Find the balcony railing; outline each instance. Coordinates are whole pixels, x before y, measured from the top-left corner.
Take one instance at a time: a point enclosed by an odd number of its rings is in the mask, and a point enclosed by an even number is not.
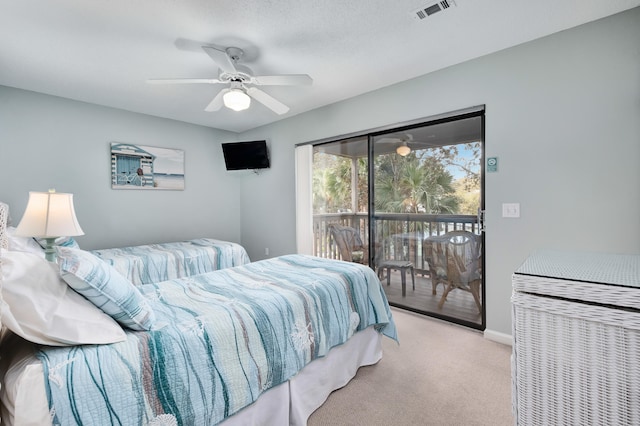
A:
[[[454,230],[467,230],[475,233],[479,232],[476,215],[448,215],[389,213],[377,213],[373,216],[375,237],[374,248],[374,260],[383,259],[409,260],[413,262],[417,272],[425,274],[429,269],[423,255],[423,241],[426,237],[441,235]],[[365,244],[368,244],[368,215],[364,213],[335,213],[333,214],[320,214],[314,215],[313,225],[314,239],[314,254],[321,257],[340,259],[339,251],[332,239],[327,227],[330,224],[338,224],[352,227],[358,230]]]

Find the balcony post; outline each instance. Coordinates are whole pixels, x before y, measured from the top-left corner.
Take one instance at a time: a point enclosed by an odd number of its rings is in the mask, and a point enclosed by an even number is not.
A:
[[[358,212],[358,163],[357,158],[353,157],[351,160],[351,210],[353,214],[354,214],[354,219],[358,219],[356,215]],[[353,223],[356,229],[360,229],[359,219],[357,223]]]

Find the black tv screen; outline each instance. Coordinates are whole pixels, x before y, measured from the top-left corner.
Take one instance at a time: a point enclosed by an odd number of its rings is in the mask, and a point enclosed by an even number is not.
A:
[[[238,142],[228,143],[222,143],[222,148],[224,156],[226,168],[228,170],[262,169],[270,167],[268,151],[266,141],[263,140],[259,141]]]

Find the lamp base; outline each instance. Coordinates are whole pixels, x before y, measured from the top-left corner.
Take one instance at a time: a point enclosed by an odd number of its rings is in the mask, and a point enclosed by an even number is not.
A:
[[[45,259],[50,262],[54,263],[58,263],[57,262],[56,252],[54,244],[56,238],[54,237],[52,238],[45,238]]]

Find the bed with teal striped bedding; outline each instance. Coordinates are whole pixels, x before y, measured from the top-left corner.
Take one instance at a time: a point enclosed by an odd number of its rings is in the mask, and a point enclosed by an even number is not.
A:
[[[152,331],[127,333],[127,341],[109,345],[91,345],[62,348],[43,348],[37,353],[44,366],[46,388],[54,425],[146,425],[167,424],[190,425],[215,425],[255,401],[263,392],[290,379],[307,364],[327,354],[330,349],[345,342],[356,332],[371,326],[390,338],[397,339],[396,330],[386,298],[376,274],[369,268],[358,264],[301,255],[289,255],[190,277],[143,285],[139,287],[154,309],[158,326]]]
[[[236,243],[206,238],[185,241],[144,245],[120,248],[114,248],[90,251],[95,255],[107,262],[135,285],[147,284],[209,272],[229,267],[244,265],[249,262],[249,257],[244,247]]]

